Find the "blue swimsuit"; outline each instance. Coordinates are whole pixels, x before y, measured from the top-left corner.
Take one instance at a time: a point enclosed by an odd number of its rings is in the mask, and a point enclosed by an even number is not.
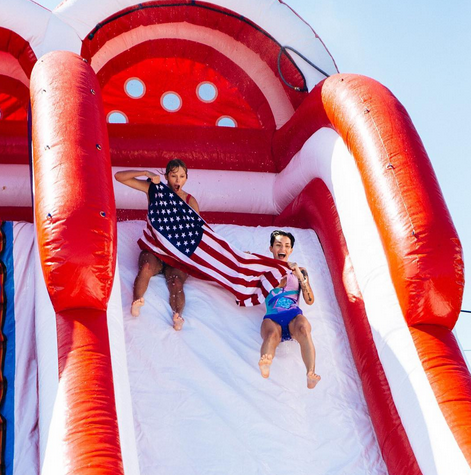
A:
[[[275,288],[271,290],[265,300],[267,310],[264,319],[268,318],[281,326],[282,332],[282,336],[281,341],[290,340],[292,339],[289,329],[289,323],[298,315],[302,314],[302,310],[298,307],[299,291],[299,283],[297,278],[293,273],[287,274],[287,282],[285,288]]]

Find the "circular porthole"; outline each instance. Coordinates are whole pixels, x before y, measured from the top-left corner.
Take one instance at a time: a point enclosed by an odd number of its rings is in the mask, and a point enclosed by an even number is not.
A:
[[[134,99],[138,99],[144,96],[146,89],[144,82],[138,78],[130,78],[125,82],[124,87],[125,91],[128,96]]]
[[[216,121],[216,125],[222,127],[237,127],[237,122],[232,117],[228,116],[222,116]]]
[[[203,102],[209,103],[214,101],[217,97],[218,91],[216,87],[213,83],[209,82],[203,82],[198,85],[196,89],[197,97]]]
[[[108,123],[118,123],[116,124],[128,123],[128,119],[126,115],[123,113],[119,111],[114,110],[114,111],[109,112],[106,119]]]
[[[181,98],[177,93],[172,91],[169,91],[164,93],[161,97],[161,104],[164,109],[169,112],[175,112],[179,110],[182,106],[182,102]]]

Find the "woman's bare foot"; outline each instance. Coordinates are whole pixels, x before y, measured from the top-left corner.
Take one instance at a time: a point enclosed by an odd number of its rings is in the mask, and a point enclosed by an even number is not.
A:
[[[309,389],[313,389],[317,384],[320,380],[322,378],[313,371],[309,371],[307,374],[307,386]]]
[[[184,319],[181,317],[179,313],[175,312],[173,315],[173,327],[176,331],[180,331],[182,328],[184,323]]]
[[[269,377],[270,369],[270,365],[272,364],[273,356],[271,355],[265,354],[260,358],[259,363],[259,365],[262,377],[264,378],[268,378]]]
[[[131,314],[134,318],[135,317],[139,316],[140,312],[140,307],[142,307],[143,306],[145,302],[143,297],[137,299],[132,303],[131,310]]]

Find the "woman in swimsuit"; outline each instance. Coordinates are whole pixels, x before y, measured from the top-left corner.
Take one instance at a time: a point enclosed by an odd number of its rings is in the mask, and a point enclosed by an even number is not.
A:
[[[165,275],[169,293],[169,301],[173,314],[173,328],[178,331],[182,328],[184,321],[182,314],[185,303],[185,298],[183,286],[188,276],[185,272],[165,264],[158,256],[142,246],[142,239],[138,243],[142,250],[139,257],[139,270],[134,283],[133,294],[133,300],[131,308],[131,315],[135,317],[139,316],[140,309],[145,303],[144,296],[151,277],[161,273]],[[188,178],[187,168],[183,160],[175,159],[168,162],[165,174],[168,187],[199,214],[199,207],[195,198],[182,189]],[[160,176],[149,171],[141,170],[125,170],[115,173],[116,180],[130,187],[144,192],[149,197],[149,189],[152,184],[160,184]],[[147,180],[136,179],[145,176]]]
[[[299,268],[297,264],[287,261],[292,252],[295,239],[291,233],[279,230],[272,232],[270,239],[270,250],[274,258],[288,263],[291,270],[269,294],[265,300],[267,309],[261,328],[261,335],[263,339],[259,364],[263,378],[269,378],[270,367],[278,345],[282,341],[294,339],[300,344],[302,358],[306,367],[307,375],[307,385],[309,389],[313,389],[321,377],[315,373],[315,350],[311,335],[311,325],[298,306],[299,296],[301,292],[306,303],[311,306],[314,302],[314,296],[309,281],[307,271],[303,268]]]

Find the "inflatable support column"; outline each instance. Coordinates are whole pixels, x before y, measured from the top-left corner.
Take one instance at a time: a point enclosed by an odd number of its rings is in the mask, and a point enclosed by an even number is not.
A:
[[[116,218],[107,133],[99,86],[94,73],[87,63],[76,54],[56,51],[45,55],[34,67],[31,82],[34,183],[34,208],[40,259],[47,289],[56,313],[59,368],[59,391],[57,398],[63,401],[62,432],[53,443],[62,446],[53,458],[42,462],[43,472],[65,474],[123,474],[123,467],[117,420],[106,312],[111,291],[116,263]]]

